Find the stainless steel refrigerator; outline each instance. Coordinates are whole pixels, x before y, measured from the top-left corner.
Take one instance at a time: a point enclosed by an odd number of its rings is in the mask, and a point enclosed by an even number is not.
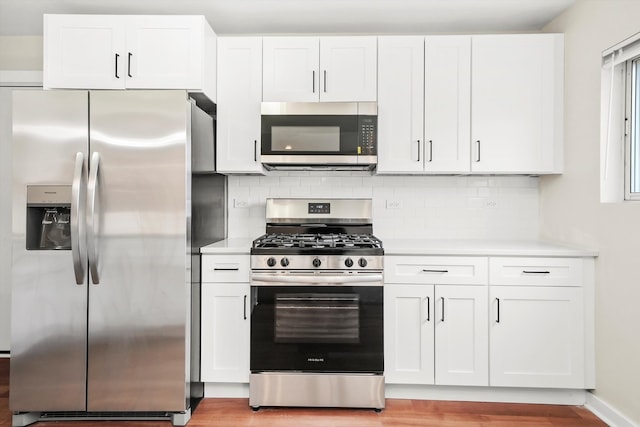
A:
[[[189,421],[192,399],[203,396],[199,376],[199,246],[222,239],[225,233],[226,178],[214,173],[213,119],[196,107],[185,91],[16,91],[13,95],[12,321],[10,379],[10,409],[14,412],[13,425],[25,425],[38,420],[95,417],[171,418],[177,426]]]

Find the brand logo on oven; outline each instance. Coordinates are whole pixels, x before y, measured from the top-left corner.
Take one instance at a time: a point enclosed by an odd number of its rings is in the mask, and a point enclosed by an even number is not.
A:
[[[316,363],[321,363],[325,361],[325,359],[321,357],[310,357],[306,359],[308,360],[306,361]]]

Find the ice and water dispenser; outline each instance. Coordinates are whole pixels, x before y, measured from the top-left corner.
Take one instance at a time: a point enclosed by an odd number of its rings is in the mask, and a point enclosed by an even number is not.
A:
[[[71,200],[71,185],[28,185],[27,190],[27,211],[26,250],[71,250],[70,218]]]

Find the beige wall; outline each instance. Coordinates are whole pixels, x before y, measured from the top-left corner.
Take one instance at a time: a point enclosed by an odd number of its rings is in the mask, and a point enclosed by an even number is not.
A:
[[[43,59],[42,36],[0,36],[0,70],[42,70],[43,66]]]
[[[640,425],[640,296],[640,202],[611,204],[600,204],[599,196],[600,75],[601,51],[640,31],[640,0],[577,0],[573,6],[546,27],[544,31],[565,33],[565,173],[561,176],[540,178],[541,233],[544,238],[585,245],[599,249],[600,255],[596,263],[596,396]]]

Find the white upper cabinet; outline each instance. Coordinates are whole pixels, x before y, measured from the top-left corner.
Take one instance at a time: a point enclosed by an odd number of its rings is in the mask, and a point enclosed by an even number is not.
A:
[[[469,171],[470,139],[470,80],[471,36],[385,36],[378,39],[378,173],[463,173]]]
[[[262,40],[258,37],[219,37],[218,42],[218,88],[216,156],[217,160],[217,171],[221,173],[263,173],[260,157],[261,125],[260,107],[262,94]]]
[[[348,102],[353,101],[368,102],[375,102],[377,98],[376,94],[377,74],[377,37],[359,37],[351,36],[349,37],[325,37],[320,39],[320,70],[322,74],[320,100],[328,102]]]
[[[506,173],[537,174],[562,172],[563,36],[555,34],[509,35],[403,37],[379,37],[378,67],[379,155],[377,173]]]
[[[202,16],[99,15],[44,15],[44,88],[125,89],[181,89],[204,93],[211,101],[216,101],[215,71],[216,67],[216,35]]]
[[[263,101],[304,102],[337,102],[376,101],[376,45],[376,37],[267,37],[263,38]]]
[[[380,36],[378,40],[378,162],[377,169],[378,173],[422,173],[424,169],[424,139],[423,135],[424,121],[424,36]]]
[[[425,38],[425,85],[424,110],[425,124],[424,137],[425,143],[424,168],[426,172],[453,173],[461,173],[469,171],[470,141],[470,128],[471,58],[471,38],[467,36],[434,36]]]
[[[561,172],[562,164],[561,143],[562,139],[563,95],[563,36],[555,34],[529,34],[525,35],[485,35],[472,37],[472,103],[471,108],[472,138],[472,171],[484,173],[548,173]]]

